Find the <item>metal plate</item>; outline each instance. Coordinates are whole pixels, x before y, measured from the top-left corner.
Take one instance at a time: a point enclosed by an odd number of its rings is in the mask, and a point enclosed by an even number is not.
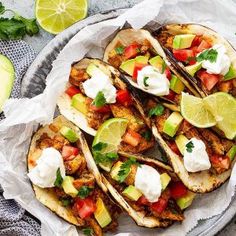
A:
[[[126,9],[119,9],[121,10],[110,11],[105,13],[99,14],[89,17],[82,21],[75,24],[64,31],[58,35],[52,40],[48,43],[46,47],[39,53],[35,60],[28,69],[22,81],[22,87],[21,91],[23,96],[28,97],[33,97],[39,94],[44,90],[45,86],[45,80],[47,76],[52,68],[52,63],[56,58],[59,53],[73,36],[83,28],[86,26],[106,20],[114,18],[120,15]],[[187,235],[189,236],[210,236],[214,235],[218,232],[232,219],[235,214],[236,204],[236,200],[235,196],[229,207],[225,211],[225,212],[210,219],[200,221],[196,227]]]

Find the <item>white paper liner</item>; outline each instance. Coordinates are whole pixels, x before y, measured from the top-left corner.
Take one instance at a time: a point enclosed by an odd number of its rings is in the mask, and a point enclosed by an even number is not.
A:
[[[206,0],[171,0],[167,1],[145,0],[117,18],[86,27],[73,37],[59,55],[53,64],[53,68],[47,79],[47,85],[44,93],[31,99],[12,99],[7,102],[4,109],[7,118],[0,123],[0,182],[4,190],[4,196],[7,198],[12,198],[19,202],[23,207],[39,219],[42,223],[42,227],[41,231],[42,235],[77,235],[76,228],[62,220],[42,205],[35,199],[33,191],[26,175],[27,171],[26,166],[26,158],[32,133],[35,131],[39,123],[46,124],[52,121],[56,105],[57,98],[63,90],[69,74],[71,63],[79,60],[86,55],[102,58],[103,49],[111,39],[115,31],[124,25],[126,21],[134,28],[140,28],[152,21],[156,21],[159,23],[185,23],[194,22],[202,24],[211,28],[217,31],[230,41],[234,45],[236,45],[236,39],[235,32],[231,27],[236,24],[235,11],[236,13],[236,5],[230,0],[226,1],[214,0],[216,1]],[[169,228],[164,230],[160,229],[148,229],[137,227],[129,217],[121,217],[119,229],[116,235],[161,235],[165,236],[178,235],[184,235],[192,229],[197,224],[200,219],[206,219],[221,213],[227,208],[235,191],[236,179],[236,171],[234,167],[230,180],[220,188],[213,192],[197,198],[189,209],[185,211],[185,221],[181,224],[175,224]]]

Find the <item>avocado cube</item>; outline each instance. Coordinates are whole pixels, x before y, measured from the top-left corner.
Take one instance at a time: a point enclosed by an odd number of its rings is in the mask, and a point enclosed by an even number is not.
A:
[[[183,119],[183,118],[180,114],[179,112],[173,112],[167,119],[164,124],[163,132],[170,136],[171,137],[173,137],[176,133],[179,128],[180,125]]]
[[[110,173],[112,179],[116,180],[117,182],[119,179],[119,178],[118,174],[120,170],[121,166],[123,163],[124,162],[118,161],[113,165],[113,166]]]
[[[135,62],[143,64],[148,64],[148,61],[149,57],[147,56],[138,56],[135,58]]]
[[[65,176],[65,178],[64,178],[62,183],[62,187],[65,193],[71,196],[72,197],[76,197],[78,195],[78,191],[74,186],[73,184],[74,178],[70,176]]]
[[[183,49],[191,47],[192,42],[195,37],[195,35],[193,34],[184,34],[180,35],[176,35],[173,40],[173,45],[172,45],[174,49]]]
[[[189,140],[183,135],[181,135],[183,134],[179,135],[175,138],[175,142],[178,148],[182,155],[184,155],[185,147]]]
[[[125,190],[121,193],[128,198],[133,201],[137,201],[142,195],[142,193],[136,188],[134,187],[136,186],[130,185],[129,186],[125,188]]]
[[[149,62],[151,65],[157,69],[158,69],[158,70],[161,74],[162,72],[164,61],[161,57],[162,56],[157,55],[159,56],[156,56],[150,59]]]
[[[91,63],[90,63],[87,68],[86,71],[87,74],[91,77],[97,74],[100,74],[102,72],[95,64]]]
[[[170,182],[171,181],[171,177],[166,173],[164,173],[160,175],[162,188],[162,191],[164,191]]]
[[[226,74],[223,79],[225,81],[230,80],[236,78],[236,68],[234,68],[232,64],[231,65],[228,72]]]
[[[226,155],[230,158],[231,161],[233,161],[236,155],[236,145],[233,145],[227,153]]]
[[[72,143],[76,142],[78,139],[77,134],[70,128],[66,126],[62,126],[60,130],[60,133],[68,140]]]
[[[179,206],[181,210],[185,209],[191,205],[194,198],[196,194],[190,191],[188,191],[186,195],[183,197],[177,199],[176,202],[178,206]]]
[[[120,69],[125,72],[129,75],[132,76],[133,74],[134,69],[135,65],[135,59],[132,59],[122,62],[121,66],[120,64]]]
[[[87,114],[86,98],[86,97],[79,93],[80,94],[77,94],[72,97],[71,106],[73,107],[85,115]]]
[[[187,66],[185,68],[190,75],[193,76],[194,76],[196,72],[202,68],[202,62],[196,62],[195,64]]]
[[[108,210],[105,205],[102,199],[100,198],[99,197],[96,203],[96,211],[94,212],[94,216],[97,221],[101,227],[102,228],[106,227],[107,225],[111,223],[112,220]]]
[[[179,94],[183,91],[185,86],[183,82],[176,76],[172,74],[170,84],[170,89],[176,93]]]

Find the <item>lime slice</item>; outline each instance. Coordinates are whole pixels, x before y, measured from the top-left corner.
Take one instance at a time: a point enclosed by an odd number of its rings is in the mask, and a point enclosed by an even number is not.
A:
[[[48,32],[53,34],[57,34],[59,33],[76,22],[86,17],[87,13],[87,0],[50,0],[52,1],[46,0],[36,0],[36,9],[35,7],[36,14],[36,18],[41,27]]]
[[[216,125],[216,121],[214,117],[211,113],[204,105],[203,99],[190,95],[186,93],[182,93],[181,104],[180,103],[181,109],[181,113],[184,118],[190,123],[196,127],[203,128],[212,127],[212,126]]]
[[[113,118],[106,121],[101,125],[96,134],[93,142],[93,146],[98,143],[100,142],[105,143],[107,144],[106,148],[103,149],[101,153],[103,154],[112,152],[116,152],[118,151],[118,147],[126,130],[128,122],[128,120],[123,118]]]
[[[206,108],[212,113],[215,118],[217,122],[217,127],[223,131],[225,135],[228,139],[233,139],[236,135],[236,99],[232,96],[226,93],[222,92],[217,92],[203,99]]]

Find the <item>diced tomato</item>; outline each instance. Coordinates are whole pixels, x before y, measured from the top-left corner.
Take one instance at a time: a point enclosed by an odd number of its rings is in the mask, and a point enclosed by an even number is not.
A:
[[[90,197],[88,197],[84,199],[78,198],[75,201],[75,205],[74,203],[73,209],[80,217],[80,218],[84,219],[89,217],[94,213],[96,209],[96,205]]]
[[[125,143],[129,144],[135,147],[136,146],[141,142],[142,136],[138,133],[130,129],[125,133],[125,134],[122,139]]]
[[[116,96],[116,98],[117,102],[125,106],[129,106],[132,105],[132,96],[131,98],[130,94],[128,90],[118,90]]]
[[[171,80],[171,72],[169,68],[166,68],[164,73],[165,73],[166,76],[168,80]]]
[[[207,40],[202,40],[200,44],[197,49],[198,52],[201,52],[206,49],[211,48],[211,44],[206,41]]]
[[[128,46],[127,46],[124,51],[124,53],[125,59],[129,59],[135,57],[136,57],[137,53],[138,55],[139,50],[139,46],[137,44],[133,44]]]
[[[176,93],[174,91],[170,90],[169,89],[169,94],[164,96],[165,98],[173,101],[175,99]]]
[[[138,200],[137,203],[140,205],[150,205],[151,204],[143,194]]]
[[[67,145],[65,145],[64,147],[63,145],[62,152],[62,156],[64,160],[73,159],[77,154],[78,156],[79,150],[79,149],[75,147]]]
[[[67,94],[71,97],[72,97],[76,94],[77,94],[82,92],[77,88],[75,86],[71,86],[68,88],[67,89],[65,92]]]
[[[219,173],[221,173],[229,169],[230,165],[230,158],[227,156],[214,155],[210,156],[210,161],[214,169]]]
[[[187,193],[187,189],[181,181],[177,181],[179,182],[171,182],[169,186],[170,192],[171,197],[175,199],[185,196]]]
[[[132,76],[134,81],[136,81],[138,76],[138,71],[139,71],[144,67],[147,65],[145,64],[135,62],[135,68],[134,66],[133,76]]]
[[[203,85],[210,91],[217,83],[221,78],[222,77],[221,75],[211,74],[210,74],[203,70],[200,70],[197,74],[197,75],[200,79],[201,80]]]
[[[169,143],[169,147],[170,147],[172,151],[178,155],[182,155],[181,154],[175,142],[174,141]]]
[[[192,42],[191,47],[198,46],[199,46],[202,40],[202,37],[198,35],[196,35]]]
[[[192,58],[194,57],[194,53],[193,50],[189,49],[177,49],[179,50],[173,49],[173,54],[176,59],[180,61],[185,62],[188,60],[190,59],[188,58]]]
[[[153,210],[159,214],[161,214],[166,208],[168,203],[168,199],[163,199],[165,198],[160,197],[158,201],[154,203],[152,203],[151,208]]]
[[[92,110],[100,113],[109,113],[110,111],[110,106],[109,105],[105,105],[101,107],[96,107],[96,106],[91,104],[90,107]]]

